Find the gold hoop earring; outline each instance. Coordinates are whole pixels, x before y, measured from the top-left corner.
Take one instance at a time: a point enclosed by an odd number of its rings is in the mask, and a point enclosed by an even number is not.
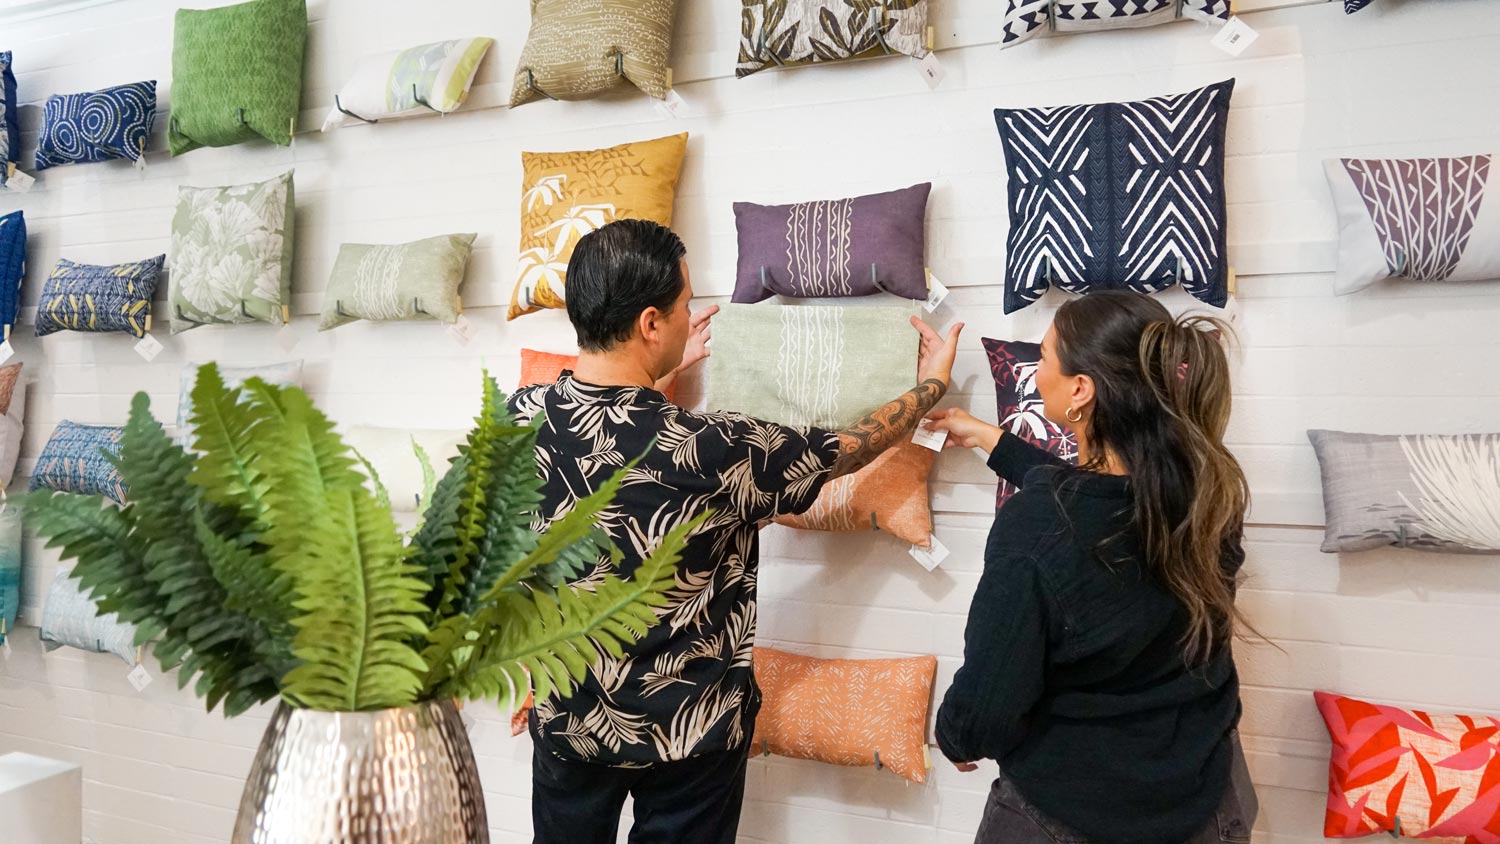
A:
[[[1082,421],[1083,417],[1082,412],[1075,409],[1074,407],[1070,406],[1065,412],[1065,417],[1068,422],[1076,424]],[[1073,414],[1077,413],[1076,419]]]

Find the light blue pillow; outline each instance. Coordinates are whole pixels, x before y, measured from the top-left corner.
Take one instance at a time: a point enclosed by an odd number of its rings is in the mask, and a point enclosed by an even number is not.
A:
[[[266,365],[245,367],[231,367],[219,366],[219,373],[227,387],[238,387],[251,377],[258,377],[269,383],[281,386],[301,386],[303,361],[298,360]],[[191,448],[193,431],[191,420],[193,405],[191,393],[196,381],[198,370],[202,364],[189,363],[181,370],[179,396],[176,420],[177,442],[185,448]]]
[[[0,642],[4,642],[15,626],[19,610],[21,582],[20,577],[22,558],[22,520],[20,507],[14,504],[0,505]]]
[[[57,425],[45,446],[31,477],[30,490],[46,489],[74,493],[106,496],[121,504],[126,502],[127,487],[120,473],[105,455],[109,454],[118,456],[124,427],[99,425],[86,425],[64,420]]]
[[[0,325],[7,330],[16,323],[20,303],[20,290],[24,273],[27,236],[26,225],[23,212],[19,210],[0,216]]]
[[[80,583],[71,576],[71,571],[58,571],[50,587],[44,608],[40,635],[44,648],[49,651],[64,647],[71,647],[90,652],[115,654],[130,665],[136,664],[135,626],[120,621],[115,613],[99,614],[95,601],[82,591]]]
[[[0,145],[0,185],[6,184],[9,174],[10,165],[14,165],[19,161],[20,149],[20,130],[18,116],[19,103],[17,96],[16,79],[13,72],[11,51],[0,52],[0,114]]]
[[[156,82],[152,80],[111,87],[98,91],[64,95],[53,95],[46,100],[35,160],[35,169],[39,171],[58,165],[95,162],[113,159],[142,160],[156,114]]]

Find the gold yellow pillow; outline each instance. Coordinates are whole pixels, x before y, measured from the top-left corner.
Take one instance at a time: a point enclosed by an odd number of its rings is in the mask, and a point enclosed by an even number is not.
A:
[[[671,226],[675,193],[688,136],[684,133],[652,140],[629,143],[605,149],[548,153],[522,152],[524,190],[521,201],[521,233],[518,264],[518,276],[507,318],[511,319],[546,308],[565,308],[565,268],[580,237],[617,219],[640,218]]]

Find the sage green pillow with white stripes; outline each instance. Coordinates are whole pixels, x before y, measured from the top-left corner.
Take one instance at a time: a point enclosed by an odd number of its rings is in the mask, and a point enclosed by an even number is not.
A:
[[[462,312],[458,290],[462,282],[476,233],[442,235],[396,245],[345,244],[341,246],[326,291],[319,329],[325,330],[359,319],[378,321],[430,319],[446,323],[455,323]]]

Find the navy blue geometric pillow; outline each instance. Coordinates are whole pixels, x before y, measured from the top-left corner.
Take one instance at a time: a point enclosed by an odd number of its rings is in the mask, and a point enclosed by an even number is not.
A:
[[[0,217],[0,323],[8,336],[8,329],[15,324],[19,308],[20,288],[24,274],[27,233],[23,212],[18,210]]]
[[[10,167],[19,161],[20,149],[20,130],[18,116],[19,103],[17,98],[16,81],[12,68],[12,54],[8,51],[0,52],[0,184],[5,184],[9,174]]]
[[[994,110],[1005,153],[1010,227],[1007,239],[1004,310],[1008,314],[1032,304],[1052,285],[1075,294],[1115,287],[1153,294],[1179,283],[1196,298],[1219,308],[1227,304],[1227,279],[1224,162],[1225,131],[1233,79],[1185,93],[1134,102]]]
[[[145,337],[150,319],[152,302],[166,255],[161,255],[143,261],[107,266],[80,264],[61,258],[47,281],[38,303],[35,332],[38,337],[65,330],[92,332],[124,331],[139,337]]]
[[[41,170],[62,164],[95,162],[113,159],[139,160],[143,158],[156,113],[156,81],[143,81],[109,88],[94,92],[51,96],[46,101],[36,157],[36,169]]]
[[[1365,8],[1372,0],[1344,0],[1344,9],[1347,14],[1352,14]]]

